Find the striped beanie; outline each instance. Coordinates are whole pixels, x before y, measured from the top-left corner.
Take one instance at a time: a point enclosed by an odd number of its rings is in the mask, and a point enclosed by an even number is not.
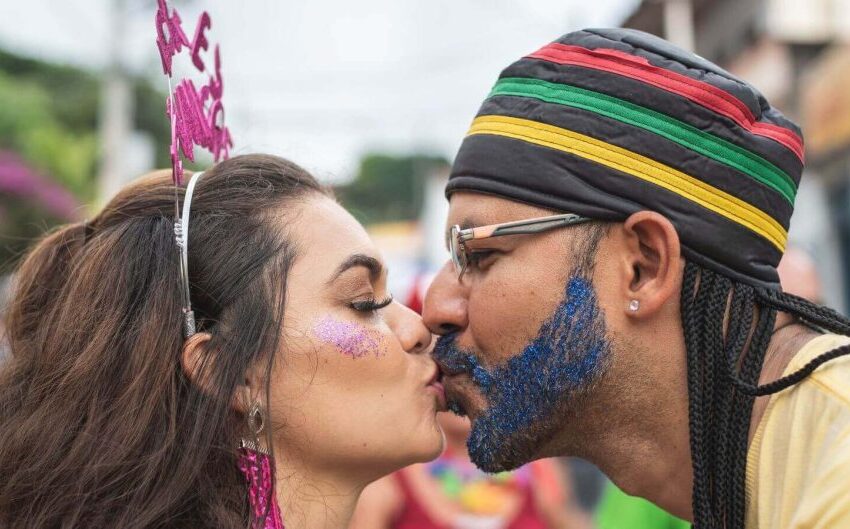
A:
[[[629,29],[588,29],[569,34],[510,65],[502,73],[473,122],[455,160],[445,194],[463,190],[491,195],[607,221],[622,221],[635,211],[650,210],[663,214],[676,226],[687,259],[750,285],[778,288],[777,266],[786,246],[789,223],[803,166],[803,147],[800,129],[767,102],[755,88],[704,59],[649,34]]]

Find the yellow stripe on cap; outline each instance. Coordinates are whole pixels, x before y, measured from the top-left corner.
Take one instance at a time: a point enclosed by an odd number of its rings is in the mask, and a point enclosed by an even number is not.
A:
[[[777,221],[761,210],[725,192],[669,166],[615,145],[562,128],[530,120],[496,115],[485,115],[475,119],[466,135],[487,134],[508,137],[570,153],[642,179],[669,190],[695,203],[747,228],[763,237],[783,252],[787,241],[787,232]]]

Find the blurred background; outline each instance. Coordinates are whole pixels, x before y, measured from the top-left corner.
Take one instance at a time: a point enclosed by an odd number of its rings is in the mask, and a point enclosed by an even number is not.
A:
[[[233,153],[268,152],[290,158],[336,188],[341,201],[367,225],[390,263],[391,288],[397,297],[417,309],[432,272],[447,259],[442,236],[447,205],[442,193],[451,159],[476,111],[502,67],[568,31],[595,26],[625,26],[651,32],[692,50],[756,85],[771,102],[804,127],[807,163],[791,225],[789,261],[783,263],[785,287],[847,313],[850,300],[850,0],[456,0],[351,2],[342,0],[286,1],[170,0],[190,32],[203,9],[212,14],[211,42],[221,43],[226,119],[234,140]],[[33,240],[56,224],[85,218],[129,180],[154,168],[168,166],[169,124],[165,114],[166,84],[155,43],[155,0],[6,0],[0,8],[0,303],[13,280],[7,275]],[[592,467],[573,461],[568,467],[575,501],[587,510],[596,506],[604,479]],[[198,167],[212,163],[201,157]]]

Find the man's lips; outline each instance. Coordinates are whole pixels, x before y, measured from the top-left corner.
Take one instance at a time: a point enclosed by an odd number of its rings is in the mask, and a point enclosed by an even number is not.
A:
[[[467,411],[471,408],[476,408],[478,404],[486,404],[478,399],[479,389],[475,387],[475,383],[472,378],[472,374],[477,364],[473,356],[454,346],[454,337],[446,335],[440,338],[436,344],[432,356],[442,371],[442,382],[445,387],[447,399],[452,409],[459,408],[463,411]]]
[[[470,373],[467,366],[445,362],[441,362],[438,360],[438,365],[439,365],[444,377],[455,377]]]
[[[444,374],[443,383],[445,387],[447,401],[449,405],[449,409],[460,415],[464,415],[473,418],[477,415],[477,411],[486,406],[486,402],[476,389],[469,374],[464,372],[454,375]]]
[[[467,359],[458,355],[445,355],[445,356],[434,354],[434,359],[438,365],[444,377],[462,375],[471,373],[472,367]]]

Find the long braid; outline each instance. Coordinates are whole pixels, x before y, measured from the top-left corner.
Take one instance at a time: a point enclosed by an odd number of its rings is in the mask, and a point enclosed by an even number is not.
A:
[[[687,374],[689,397],[689,424],[693,474],[693,492],[694,528],[700,529],[710,522],[710,508],[707,488],[708,480],[708,472],[705,461],[705,448],[708,444],[704,439],[704,426],[702,402],[703,379],[702,375],[703,367],[702,359],[696,353],[701,350],[701,338],[697,321],[696,309],[697,283],[699,276],[699,271],[696,267],[686,266],[683,282],[681,305],[684,335],[687,353]]]
[[[779,311],[795,315],[804,323],[817,329],[850,335],[850,321],[831,309],[818,306],[801,298],[764,288],[758,288],[735,281],[688,261],[685,269],[681,297],[681,312],[687,355],[690,442],[694,478],[693,493],[694,529],[743,529],[746,515],[746,470],[750,425],[755,397],[774,393],[801,381],[826,361],[850,353],[850,346],[841,347],[818,356],[797,372],[761,386],[757,385]]]
[[[706,355],[702,358],[704,373],[703,416],[704,438],[708,440],[704,450],[707,469],[717,469],[718,451],[713,449],[723,443],[722,432],[718,426],[726,419],[726,409],[717,406],[718,402],[723,400],[726,374],[723,362]],[[727,295],[731,288],[731,282],[722,276],[714,275],[706,275],[704,285],[701,281],[700,290],[706,293],[704,302],[698,294],[697,302],[703,304],[705,308],[702,321],[710,322],[717,311],[725,309]],[[704,350],[715,350],[722,356],[723,346],[723,330],[721,326],[709,325],[704,327],[705,340],[703,344]],[[717,480],[709,480],[708,486],[709,490],[708,496],[710,505],[716,519],[722,520],[727,506],[725,502],[717,501]]]
[[[765,355],[775,323],[776,314],[775,310],[759,310],[750,344],[746,349],[738,351],[741,360],[739,374],[735,372],[730,362],[726,362],[729,376],[727,386],[724,390],[733,394],[730,425],[728,432],[723,433],[729,455],[728,462],[721,463],[728,466],[731,494],[727,500],[730,505],[730,516],[727,520],[727,529],[744,527],[746,508],[746,496],[745,483],[749,433],[754,397],[736,391],[732,381],[739,377],[748,383],[757,383]],[[754,312],[756,307],[754,302],[748,309]],[[751,287],[741,286],[748,289]]]
[[[725,391],[717,391],[715,395],[714,407],[717,418],[712,437],[712,443],[716,448],[715,462],[728,460],[728,444],[722,441],[722,436],[729,428],[733,394]],[[740,336],[746,336],[746,332],[740,333],[744,318],[734,319],[741,314],[740,307],[735,305],[739,297],[737,288],[732,297],[729,333],[726,344],[723,348],[723,356],[728,362],[737,348],[740,341]],[[728,465],[716,465],[712,465],[716,472],[713,485],[716,498],[725,498],[729,496],[731,474],[728,470]],[[715,362],[715,368],[718,373],[718,382],[725,386],[728,375],[728,371],[721,362]],[[717,518],[724,519],[727,515],[727,505],[722,502],[715,506]],[[735,322],[734,326],[730,322]]]
[[[729,327],[722,360],[726,362],[721,368],[725,375],[723,384],[728,384],[750,335],[754,313],[753,309],[754,297],[752,291],[739,285],[734,285],[730,306]],[[734,451],[728,440],[734,439],[733,425],[737,425],[734,415],[736,394],[731,391],[719,391],[724,398],[718,402],[719,412],[723,418],[717,429],[718,442],[717,447],[717,462],[732,461],[732,464],[719,464],[715,466],[717,498],[733,498],[740,497],[736,477]],[[731,520],[737,520],[744,502],[731,501],[727,513]],[[720,507],[727,507],[722,502]],[[720,515],[726,514],[721,510]],[[734,522],[729,524],[734,526]]]

